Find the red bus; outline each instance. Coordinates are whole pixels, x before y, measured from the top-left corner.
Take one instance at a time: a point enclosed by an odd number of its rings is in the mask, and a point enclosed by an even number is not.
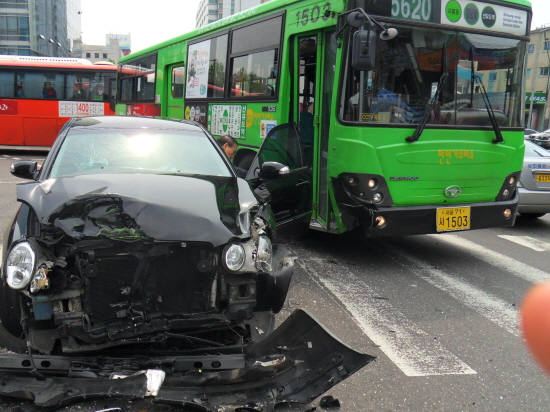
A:
[[[114,96],[116,96],[116,83],[117,65],[107,62],[93,63],[86,59],[74,58],[0,55],[0,146],[51,146],[62,126],[70,117],[85,116],[114,115]]]

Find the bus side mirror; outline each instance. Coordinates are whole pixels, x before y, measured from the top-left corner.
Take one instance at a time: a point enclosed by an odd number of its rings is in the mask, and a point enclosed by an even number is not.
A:
[[[352,67],[358,71],[370,71],[374,69],[375,65],[375,61],[377,41],[377,36],[374,31],[358,30],[353,34],[352,59]]]

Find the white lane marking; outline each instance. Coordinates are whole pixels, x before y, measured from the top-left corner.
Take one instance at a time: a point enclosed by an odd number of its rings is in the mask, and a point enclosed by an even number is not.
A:
[[[326,260],[312,256],[305,258],[301,252],[300,264],[308,274],[331,292],[347,309],[363,332],[380,347],[383,352],[408,376],[448,375],[453,374],[477,374],[474,370],[451,353],[415,324],[409,320],[386,300],[382,299],[376,299],[376,292],[351,272],[337,266],[326,274],[326,267],[322,263]]]
[[[544,242],[534,238],[527,236],[517,236],[503,235],[499,235],[499,237],[510,241],[515,243],[532,249],[539,252],[550,251],[550,243]]]
[[[446,235],[427,235],[436,239],[466,250],[477,258],[516,276],[532,283],[537,283],[546,280],[550,278],[550,274],[504,255],[486,248],[480,245],[455,235],[444,234]]]
[[[407,261],[400,264],[410,270],[417,276],[439,289],[445,292],[463,304],[469,307],[481,315],[504,329],[508,332],[515,336],[519,336],[519,315],[517,309],[509,303],[497,297],[479,289],[462,279],[451,276],[408,253],[401,249],[392,247],[399,252],[394,257],[399,263],[399,259],[402,258]]]

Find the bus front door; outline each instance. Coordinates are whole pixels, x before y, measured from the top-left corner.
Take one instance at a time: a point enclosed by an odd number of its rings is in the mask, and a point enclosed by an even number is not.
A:
[[[330,206],[329,202],[327,169],[330,103],[332,99],[334,75],[333,68],[335,60],[336,47],[333,45],[334,31],[326,32],[321,31],[313,34],[296,36],[294,43],[294,56],[293,61],[294,78],[300,79],[293,86],[293,105],[295,112],[294,118],[298,119],[300,138],[303,146],[307,165],[312,169],[312,201],[314,205],[311,226],[324,230],[329,229]]]
[[[183,119],[184,115],[183,102],[183,88],[185,76],[185,68],[183,63],[177,63],[179,64],[172,65],[167,68],[167,72],[165,77],[166,89],[164,100],[162,103],[162,116],[170,118]]]

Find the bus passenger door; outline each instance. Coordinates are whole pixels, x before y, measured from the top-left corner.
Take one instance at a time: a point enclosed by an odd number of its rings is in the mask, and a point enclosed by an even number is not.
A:
[[[306,163],[311,168],[314,182],[312,187],[313,217],[311,224],[327,230],[330,212],[328,193],[327,168],[329,120],[331,96],[333,85],[331,71],[333,64],[327,61],[325,56],[332,56],[324,50],[331,40],[332,32],[321,32],[296,36],[294,44],[293,72],[295,78],[300,79],[293,85],[293,96],[294,118],[298,118],[299,130],[306,157]]]
[[[296,125],[287,123],[271,129],[253,161],[246,178],[256,190],[264,191],[265,188],[269,194],[268,202],[271,206],[277,225],[277,230],[279,235],[298,236],[303,234],[308,230],[311,217],[312,183],[311,169],[306,163],[304,152]]]
[[[184,112],[183,107],[183,88],[185,76],[185,70],[184,63],[183,62],[167,67],[167,72],[165,77],[166,81],[166,93],[164,93],[165,98],[161,98],[161,103],[163,116],[176,119],[183,119]]]

